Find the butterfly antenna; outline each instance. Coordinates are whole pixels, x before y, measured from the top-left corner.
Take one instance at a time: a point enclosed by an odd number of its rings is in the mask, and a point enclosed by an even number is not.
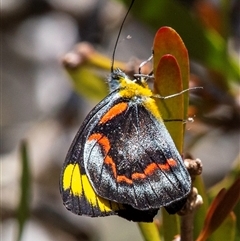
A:
[[[122,31],[123,26],[130,11],[132,7],[135,0],[132,0],[127,12],[124,18],[120,27],[119,32],[117,36],[117,37],[114,48],[112,56],[111,71],[112,74],[113,72],[114,60],[116,51],[117,45],[119,41],[120,35]]]

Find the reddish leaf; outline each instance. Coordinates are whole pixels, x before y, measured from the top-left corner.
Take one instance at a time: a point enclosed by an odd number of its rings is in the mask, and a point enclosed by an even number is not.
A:
[[[180,71],[179,66],[175,57],[169,54],[163,56],[160,60],[158,65],[154,72],[155,75],[154,90],[156,93],[162,96],[168,96],[180,92],[182,89],[182,84]],[[180,152],[182,152],[183,134],[183,125],[181,120],[183,120],[183,95],[179,95],[179,96],[167,99],[159,99],[157,100],[160,111],[165,121],[165,124],[177,147]],[[180,121],[173,121],[177,119]]]
[[[203,229],[198,238],[197,241],[203,241],[207,239],[222,223],[227,217],[233,209],[234,207],[240,199],[240,179],[239,177],[227,191],[224,189],[221,190],[213,201],[209,208],[205,221]]]
[[[174,56],[175,57],[180,68],[180,71],[183,84],[183,89],[188,89],[189,83],[189,65],[188,52],[181,38],[175,30],[169,27],[161,27],[157,32],[154,39],[154,73],[155,77],[156,75],[155,70],[156,72],[157,68],[158,64],[163,55],[170,54]],[[185,94],[184,95],[184,118],[188,117],[187,116],[188,98],[188,93],[187,93]]]

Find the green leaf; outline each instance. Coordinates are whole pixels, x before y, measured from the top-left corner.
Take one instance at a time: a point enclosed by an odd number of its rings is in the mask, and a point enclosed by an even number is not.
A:
[[[235,237],[236,229],[236,218],[234,212],[230,213],[224,221],[214,233],[212,234],[208,240],[209,241],[217,241],[221,240],[234,241]]]
[[[240,225],[240,202],[237,202],[239,203],[235,206],[234,211],[234,212],[236,216],[236,228],[235,237],[234,241],[240,241],[240,227],[239,229]]]
[[[207,193],[206,191],[202,177],[203,176],[197,176],[194,182],[194,187],[197,188],[198,192],[198,194],[202,197],[203,201],[203,204],[197,209],[195,213],[194,224],[193,223],[194,230],[193,234],[194,236],[194,240],[197,238],[203,227],[205,218],[208,210],[209,205]]]
[[[162,232],[164,239],[164,241],[172,241],[177,234],[180,234],[180,223],[179,216],[177,215],[169,215],[165,209],[163,208],[161,209],[162,217]]]
[[[89,66],[81,66],[80,68],[74,69],[68,69],[68,74],[70,75],[71,79],[73,82],[73,87],[76,92],[82,96],[86,97],[86,98],[98,101],[104,98],[105,98],[108,93],[108,89],[106,84],[106,80],[105,80],[99,76],[94,68]]]
[[[108,75],[110,73],[111,59],[97,52],[92,45],[86,42],[80,42],[75,48],[72,52],[65,55],[62,61],[64,66],[66,70],[70,76],[73,83],[74,90],[84,97],[98,101],[102,99],[108,94],[108,90],[106,82],[106,72],[104,73],[104,77],[101,76],[101,72],[103,76],[103,70],[108,71]],[[118,68],[125,69],[125,64],[118,61],[114,61],[114,68]]]
[[[138,225],[140,229],[142,234],[145,241],[161,241],[157,226],[156,225],[155,223],[149,223],[139,222]]]
[[[17,214],[17,218],[19,227],[18,232],[17,241],[20,241],[23,233],[24,226],[29,216],[30,204],[30,184],[31,182],[29,164],[29,160],[27,147],[27,143],[24,141],[21,142],[20,150],[21,156],[22,170],[22,174],[20,182],[20,185],[21,195],[18,207]]]
[[[231,170],[223,180],[222,180],[212,187],[210,189],[208,192],[209,199],[212,200],[222,188],[223,187],[229,188],[240,175],[240,157],[239,155],[233,163]],[[238,202],[238,203],[233,210],[236,216],[236,226],[239,227],[240,227],[240,202]],[[240,241],[240,229],[236,229],[235,237],[235,241]]]

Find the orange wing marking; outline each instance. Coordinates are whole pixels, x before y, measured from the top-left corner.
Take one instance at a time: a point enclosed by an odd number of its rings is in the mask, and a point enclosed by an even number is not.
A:
[[[163,170],[165,171],[169,171],[171,166],[172,167],[173,167],[177,165],[177,162],[173,159],[171,158],[166,160],[168,161],[164,164],[158,164],[158,167]]]
[[[110,143],[107,137],[99,133],[94,133],[96,134],[92,134],[88,139],[88,141],[94,140],[98,141],[97,142],[103,149],[106,156],[104,160],[105,164],[111,166],[115,179],[117,175],[116,169],[116,165],[113,161],[111,157],[108,155],[106,155],[109,152],[110,148]]]
[[[118,183],[123,182],[127,182],[125,183],[132,184],[133,183],[132,179],[130,179],[123,175],[119,175],[118,177],[117,175],[117,181]]]
[[[124,102],[120,102],[122,103],[119,103],[113,106],[101,119],[99,123],[102,124],[106,123],[107,122],[116,116],[120,114],[126,110],[128,105],[128,104]]]
[[[96,133],[97,134],[92,134],[88,139],[88,141],[95,140],[97,141],[99,145],[103,147],[105,154],[107,154],[109,152],[110,148],[110,143],[107,137],[103,136],[102,134]]]
[[[116,165],[113,161],[111,157],[107,155],[104,160],[104,163],[111,166],[113,173],[115,179],[117,177],[116,166]]]
[[[123,175],[117,175],[117,170],[116,165],[112,158],[108,155],[106,154],[109,152],[110,148],[110,143],[107,137],[106,137],[101,134],[97,133],[91,135],[88,140],[90,141],[92,140],[96,140],[100,146],[102,146],[106,155],[105,160],[104,158],[104,163],[111,167],[114,177],[118,183],[124,182],[129,184],[133,184],[133,180],[141,179],[145,179],[147,176],[151,176],[156,170],[160,169],[165,171],[169,171],[171,166],[172,167],[173,167],[177,165],[177,161],[171,158],[167,160],[165,164],[160,164],[152,163],[150,164],[145,168],[143,173],[136,172],[131,175],[131,179]]]
[[[133,182],[133,180],[141,179],[145,179],[147,176],[151,176],[154,172],[155,171],[159,169],[166,171],[169,171],[171,166],[172,167],[173,167],[177,165],[177,163],[174,159],[170,158],[172,159],[168,159],[166,164],[160,164],[152,163],[147,166],[144,170],[144,173],[139,173],[137,172],[132,174],[131,179],[123,175],[119,176],[117,176],[117,181],[118,183],[123,182],[127,182],[125,183],[132,184]],[[113,170],[114,174],[116,173],[116,170]],[[113,164],[111,164],[111,165],[113,169]],[[116,168],[116,165],[114,165],[114,168]],[[116,177],[115,174],[114,177]]]

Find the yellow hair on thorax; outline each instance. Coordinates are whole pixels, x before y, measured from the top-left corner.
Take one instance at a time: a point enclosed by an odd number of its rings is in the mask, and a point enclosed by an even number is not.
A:
[[[126,78],[121,77],[119,81],[120,85],[120,89],[119,94],[121,97],[130,99],[134,99],[134,97],[141,97],[143,106],[154,116],[158,119],[161,120],[162,120],[159,110],[155,101],[153,97],[154,97],[154,95],[144,79],[142,80],[141,84],[138,83]]]

